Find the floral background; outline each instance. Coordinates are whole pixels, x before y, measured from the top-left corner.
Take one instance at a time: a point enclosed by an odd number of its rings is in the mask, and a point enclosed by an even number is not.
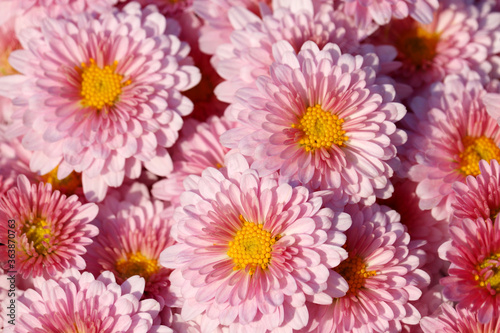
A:
[[[0,0],[0,279],[0,329],[6,332],[46,333],[53,332],[204,332],[321,332],[500,332],[500,15],[500,1],[490,0],[69,0]]]

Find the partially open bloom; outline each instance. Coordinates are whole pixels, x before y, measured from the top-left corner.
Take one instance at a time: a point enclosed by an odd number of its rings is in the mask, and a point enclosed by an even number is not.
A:
[[[192,112],[192,103],[180,93],[199,82],[199,71],[187,56],[190,47],[178,39],[179,28],[176,22],[166,20],[153,5],[141,10],[138,3],[130,3],[121,11],[116,10],[98,17],[85,13],[69,19],[45,19],[41,29],[24,29],[19,37],[24,49],[12,52],[9,61],[20,74],[1,78],[0,90],[13,100],[16,107],[8,133],[12,137],[22,136],[23,146],[34,152],[29,165],[33,171],[46,174],[58,166],[57,178],[63,179],[73,171],[82,173],[82,181],[85,194],[89,200],[103,200],[108,186],[116,187],[122,184],[124,177],[135,179],[139,176],[143,166],[153,173],[164,176],[172,170],[172,162],[166,148],[173,145],[182,126],[182,117]]]
[[[487,74],[493,69],[489,59],[493,54],[500,52],[500,45],[498,41],[500,37],[500,13],[480,10],[476,5],[465,5],[459,1],[446,1],[441,1],[440,7],[430,22],[420,22],[411,18],[400,20],[394,20],[387,26],[382,28],[373,36],[377,43],[394,45],[398,51],[398,59],[402,64],[401,68],[395,73],[395,78],[416,87],[443,80],[446,75],[463,73],[468,68],[480,72],[483,80],[487,80]]]
[[[482,99],[487,93],[475,75],[469,72],[467,76],[461,76],[451,75],[445,78],[444,83],[437,83],[431,86],[428,96],[415,98],[410,105],[415,113],[414,117],[408,119],[411,135],[405,152],[412,165],[409,171],[409,176],[412,181],[419,183],[416,192],[420,199],[419,204],[421,209],[430,209],[434,218],[441,220],[451,218],[451,205],[455,197],[452,187],[453,182],[464,182],[468,175],[476,176],[480,173],[479,162],[482,158],[488,162],[493,159],[500,160],[500,128],[495,119],[489,116]]]
[[[453,213],[452,220],[468,218],[474,220],[478,218],[489,219],[494,223],[497,219],[500,209],[500,166],[498,160],[491,160],[489,163],[482,159],[479,163],[479,168],[480,174],[475,177],[471,176],[467,176],[465,183],[457,182],[453,184],[453,189],[455,193],[456,199],[452,206]]]
[[[401,331],[401,324],[417,325],[421,316],[416,308],[408,302],[419,299],[422,293],[421,288],[429,284],[429,276],[419,268],[421,258],[415,250],[417,249],[399,220],[399,214],[385,206],[374,205],[370,206],[351,205],[346,207],[346,212],[352,216],[352,227],[346,231],[347,240],[344,247],[348,253],[348,258],[333,269],[347,281],[349,288],[345,296],[334,296],[333,302],[327,305],[311,305],[311,314],[308,332],[332,333],[391,332]],[[327,292],[334,286],[333,281],[329,281]]]
[[[2,223],[0,223],[0,243],[7,244],[7,238],[10,233],[15,233],[16,247],[15,252],[16,256],[15,263],[18,272],[25,278],[29,276],[40,276],[46,273],[52,276],[69,268],[84,269],[86,264],[81,256],[86,252],[86,246],[92,243],[92,238],[98,234],[98,229],[89,223],[97,216],[98,207],[92,203],[81,205],[76,195],[67,198],[58,191],[53,191],[50,184],[39,183],[38,185],[32,184],[22,175],[17,177],[17,185],[0,198],[0,216]],[[2,247],[0,255],[0,262],[7,263],[7,247]]]
[[[362,198],[374,202],[375,196],[387,198],[393,190],[389,179],[398,163],[395,147],[406,140],[406,134],[393,125],[406,114],[405,106],[393,101],[395,94],[394,87],[383,78],[377,78],[379,59],[374,53],[354,56],[342,53],[336,44],[329,43],[322,50],[312,41],[304,43],[298,55],[288,42],[282,41],[273,44],[273,54],[276,61],[271,65],[270,76],[260,76],[257,81],[257,89],[240,89],[237,93],[238,103],[231,104],[227,111],[227,116],[239,120],[242,125],[221,135],[221,142],[229,148],[238,148],[241,153],[254,159],[252,165],[262,176],[278,171],[282,177],[290,181],[296,181],[313,189],[338,189],[346,193],[350,202],[359,202]]]
[[[221,134],[232,128],[236,127],[236,123],[229,121],[224,117],[220,118],[216,116],[212,116],[205,122],[201,123],[192,119],[187,121],[182,131],[183,135],[174,146],[172,155],[174,161],[174,165],[172,173],[168,175],[166,179],[161,180],[154,184],[152,193],[155,197],[165,201],[169,201],[173,205],[178,205],[181,194],[184,190],[183,182],[186,177],[190,175],[195,175],[200,176],[203,170],[209,167],[221,168],[224,164],[224,156],[230,150],[219,143],[219,138]]]
[[[110,272],[104,272],[96,278],[88,272],[80,273],[73,269],[67,271],[60,279],[56,280],[39,278],[35,280],[35,288],[27,290],[17,301],[17,316],[16,325],[7,329],[16,329],[8,332],[23,333],[44,332],[89,332],[112,333],[116,332],[131,333],[170,333],[173,331],[165,326],[152,324],[158,315],[160,306],[157,301],[151,299],[141,300],[145,286],[144,279],[138,276],[131,277],[120,285],[116,283],[114,275]]]
[[[174,242],[170,234],[172,219],[166,213],[163,203],[159,201],[151,201],[147,187],[139,182],[132,185],[124,185],[118,190],[120,195],[109,194],[103,202],[99,204],[99,213],[94,223],[100,230],[99,234],[88,248],[88,252],[84,258],[88,262],[87,270],[97,275],[104,271],[112,271],[120,284],[132,276],[138,275],[144,278],[145,282],[144,297],[158,300],[162,309],[166,305],[172,305],[175,297],[169,296],[169,283],[168,278],[170,270],[161,266],[159,262],[160,253]]]
[[[451,240],[443,244],[439,250],[441,258],[451,262],[448,272],[449,276],[442,278],[440,282],[444,287],[443,293],[447,298],[458,303],[457,308],[468,308],[473,312],[477,312],[479,322],[487,323],[493,320],[497,320],[500,314],[500,272],[498,268],[500,264],[500,223],[493,223],[491,219],[480,218],[474,220],[467,218],[453,221],[450,226],[450,232]]]
[[[172,233],[178,243],[166,249],[160,256],[161,265],[174,269],[170,277],[172,288],[183,300],[181,316],[184,321],[195,320],[201,314],[204,318],[203,332],[213,332],[218,325],[228,326],[230,330],[262,332],[278,329],[289,332],[303,328],[307,323],[309,314],[305,304],[306,300],[316,303],[327,304],[332,302],[332,297],[343,297],[348,287],[339,274],[331,274],[331,270],[347,257],[343,246],[345,239],[343,232],[350,226],[350,216],[322,207],[322,198],[312,194],[302,186],[292,187],[286,183],[278,184],[276,174],[260,178],[249,166],[242,154],[232,154],[226,167],[220,169],[208,168],[199,176],[189,176],[185,182],[188,187],[181,197],[181,205],[174,214],[175,225]],[[327,280],[333,283],[326,295]]]
[[[500,331],[500,317],[497,317],[490,322],[485,324],[478,321],[477,314],[474,312],[466,308],[461,308],[455,309],[449,304],[444,303],[436,313],[431,316],[422,318],[420,325],[424,333],[446,333],[469,332],[479,333],[498,332]]]

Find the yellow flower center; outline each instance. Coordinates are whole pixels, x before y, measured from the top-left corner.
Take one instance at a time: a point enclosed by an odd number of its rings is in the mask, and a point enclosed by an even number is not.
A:
[[[369,271],[368,272],[366,264],[362,258],[357,255],[353,255],[349,254],[349,257],[345,260],[341,262],[339,266],[332,269],[340,274],[346,281],[349,285],[349,289],[346,295],[357,295],[359,289],[364,288],[365,281],[368,277],[375,276],[377,271],[373,270]]]
[[[499,263],[500,252],[487,258],[480,264],[476,266],[477,271],[481,274],[475,274],[475,280],[479,282],[479,287],[485,287],[489,286],[497,292],[500,292],[500,261]]]
[[[493,140],[484,136],[477,138],[467,136],[462,140],[464,147],[464,151],[459,156],[459,171],[466,176],[470,175],[475,176],[480,175],[479,162],[481,160],[485,160],[488,162],[493,159],[500,160],[500,150]]]
[[[147,281],[150,277],[158,272],[160,268],[156,259],[150,259],[146,257],[140,252],[135,252],[137,253],[130,254],[125,258],[118,260],[115,267],[120,276],[124,279],[126,279],[132,276],[137,275],[141,276]]]
[[[396,41],[395,45],[402,56],[414,65],[418,67],[422,66],[424,63],[432,61],[436,55],[436,47],[441,35],[437,33],[429,32],[421,27],[419,25],[408,31],[401,34],[399,39]]]
[[[45,220],[41,218],[36,218],[32,221],[26,221],[24,225],[21,230],[22,234],[25,234],[27,238],[29,243],[32,244],[35,250],[39,254],[46,254],[47,248],[45,244],[43,244],[44,241],[48,244],[49,239],[52,235],[52,231]]]
[[[46,174],[41,176],[43,182],[52,184],[54,190],[58,190],[63,193],[69,195],[74,194],[77,188],[82,187],[81,177],[80,173],[73,172],[65,178],[60,181],[57,177],[58,166],[50,172]]]
[[[130,80],[123,82],[123,76],[114,72],[119,62],[115,61],[111,66],[106,65],[102,68],[97,66],[94,59],[90,59],[90,65],[82,63],[81,75],[82,79],[81,86],[82,105],[86,107],[94,107],[100,111],[104,106],[113,106],[122,92],[123,87],[130,84]]]
[[[233,270],[245,269],[249,265],[249,274],[253,275],[258,267],[266,269],[270,263],[272,255],[272,247],[281,236],[279,235],[273,237],[271,232],[263,229],[263,224],[257,224],[246,221],[240,214],[240,219],[243,223],[243,225],[237,232],[233,240],[228,243],[229,248],[227,252],[228,256],[232,258],[234,263]]]
[[[341,128],[345,120],[330,112],[323,110],[320,105],[307,107],[305,114],[300,118],[296,124],[290,126],[303,131],[303,136],[298,142],[307,152],[311,151],[312,152],[319,148],[330,148],[334,144],[340,147],[345,146],[345,142],[349,139],[345,134],[346,132]]]

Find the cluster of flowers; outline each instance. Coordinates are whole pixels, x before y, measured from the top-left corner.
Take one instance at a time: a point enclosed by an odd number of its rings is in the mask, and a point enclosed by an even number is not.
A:
[[[500,332],[500,25],[500,1],[490,0],[63,0],[0,0],[3,15],[0,19],[0,244],[0,329],[6,332],[322,332]],[[7,315],[9,274],[16,271],[15,322]],[[15,232],[15,259],[7,246],[10,232]]]

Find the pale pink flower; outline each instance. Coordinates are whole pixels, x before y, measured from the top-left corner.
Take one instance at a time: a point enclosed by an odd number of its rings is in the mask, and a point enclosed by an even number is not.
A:
[[[343,233],[350,225],[350,216],[323,207],[321,198],[301,186],[293,187],[286,183],[278,184],[276,174],[261,178],[251,169],[242,154],[233,154],[221,170],[209,167],[199,176],[189,176],[185,182],[186,190],[181,197],[181,206],[175,210],[173,234],[178,243],[166,249],[160,256],[161,265],[174,269],[171,275],[171,290],[176,291],[183,300],[181,316],[184,321],[195,320],[201,314],[206,319],[201,332],[211,332],[220,325],[228,326],[230,330],[261,332],[276,330],[286,332],[301,329],[307,324],[309,314],[305,304],[306,300],[322,304],[332,303],[332,297],[343,297],[348,287],[340,275],[330,271],[346,257],[346,252],[341,247],[346,239]],[[325,295],[327,281],[331,281],[333,285]]]
[[[477,313],[465,308],[454,309],[452,305],[444,303],[436,313],[431,316],[422,318],[420,325],[424,333],[443,333],[472,332],[477,333],[500,332],[500,317],[497,317],[490,322],[485,324],[478,321]]]
[[[252,166],[263,176],[279,170],[281,176],[289,181],[297,181],[313,189],[330,189],[343,191],[351,202],[358,202],[363,199],[373,202],[376,197],[388,198],[393,189],[389,179],[398,165],[395,148],[406,140],[406,134],[393,125],[406,114],[405,106],[393,101],[395,94],[394,87],[383,77],[377,78],[379,59],[374,53],[354,56],[342,53],[337,45],[329,43],[321,51],[314,42],[306,41],[297,55],[289,42],[281,41],[273,45],[274,62],[270,70],[270,76],[259,76],[256,89],[242,89],[237,92],[238,103],[232,104],[226,111],[228,118],[238,120],[242,125],[221,135],[221,143],[230,148],[238,148],[241,153],[254,159]]]
[[[12,52],[9,62],[22,74],[0,78],[2,92],[11,87],[9,95],[17,105],[9,131],[11,137],[23,136],[22,141],[25,148],[34,152],[29,165],[33,171],[46,174],[58,166],[58,178],[63,179],[73,171],[82,173],[82,182],[87,199],[100,201],[104,198],[108,186],[119,187],[125,177],[134,179],[140,176],[142,165],[155,174],[165,176],[172,170],[172,161],[166,148],[173,145],[183,124],[182,117],[192,112],[192,103],[180,93],[199,82],[199,70],[191,65],[188,46],[177,38],[179,28],[175,21],[167,21],[152,5],[141,11],[139,4],[131,3],[123,9],[97,17],[84,13],[76,17],[58,20],[46,19],[41,30],[25,29],[20,36],[21,43],[31,47]]]
[[[348,258],[333,270],[341,274],[350,286],[346,296],[336,296],[331,304],[323,305],[310,304],[311,312],[308,332],[326,333],[396,332],[401,330],[402,324],[417,325],[420,318],[419,311],[408,301],[415,301],[422,295],[421,288],[429,284],[429,276],[418,268],[422,259],[417,251],[418,245],[412,241],[401,222],[399,214],[388,207],[375,204],[371,206],[348,205],[345,210],[352,218],[352,226],[346,232],[347,239],[344,247],[348,253]],[[326,293],[335,286],[334,281],[330,281]]]
[[[409,178],[418,184],[416,192],[420,199],[419,208],[426,210],[432,210],[432,216],[438,220],[449,219],[451,215],[451,205],[455,198],[452,188],[454,182],[464,182],[468,175],[476,176],[480,173],[479,166],[479,160],[484,159],[488,162],[492,159],[500,160],[500,127],[495,120],[488,115],[482,100],[486,92],[476,75],[470,73],[466,77],[453,75],[447,76],[443,82],[432,85],[427,96],[423,97],[417,97],[409,104],[414,113],[404,120],[410,129],[408,143],[404,151],[411,165],[409,172]]]
[[[165,326],[153,323],[158,316],[160,307],[157,301],[151,299],[141,300],[144,290],[145,283],[143,278],[136,276],[129,278],[120,285],[116,283],[114,275],[110,272],[104,272],[96,278],[88,272],[79,273],[76,269],[68,270],[59,280],[37,278],[35,282],[35,288],[27,290],[17,301],[17,315],[15,329],[15,333],[29,333],[38,332],[42,333],[57,332],[91,332],[112,333],[116,332],[155,333],[169,333],[174,331]]]
[[[17,177],[17,186],[9,190],[4,196],[0,197],[0,219],[5,222],[0,224],[0,243],[7,244],[8,230],[15,231],[17,244],[16,249],[16,269],[23,278],[30,276],[36,277],[46,273],[52,276],[69,268],[84,269],[86,265],[81,256],[86,252],[86,246],[92,243],[92,238],[98,234],[98,229],[89,223],[95,218],[99,208],[93,203],[81,204],[76,195],[67,198],[58,191],[53,191],[50,184],[39,183],[38,185],[32,184],[22,175]],[[7,248],[2,246],[1,251],[0,262],[6,262]]]
[[[174,165],[172,173],[165,179],[161,180],[153,185],[152,193],[155,197],[165,201],[170,201],[173,206],[179,204],[181,194],[184,190],[183,182],[186,177],[190,175],[194,175],[201,176],[203,170],[209,167],[221,168],[224,164],[225,155],[230,151],[219,143],[219,138],[221,134],[230,129],[236,127],[236,123],[229,121],[224,117],[220,118],[212,115],[206,122],[201,123],[194,120],[186,121],[181,133],[181,137],[173,148],[172,157],[174,161]]]
[[[263,75],[269,76],[269,68],[274,60],[271,46],[278,41],[283,40],[288,41],[296,51],[299,51],[304,43],[309,40],[314,41],[321,49],[329,42],[337,44],[342,52],[349,53],[358,49],[359,44],[357,33],[357,29],[352,21],[340,11],[335,11],[332,5],[325,4],[314,9],[312,0],[293,0],[285,3],[274,5],[272,10],[263,4],[260,8],[265,8],[261,18],[249,10],[242,7],[233,7],[227,13],[234,29],[231,35],[231,42],[218,47],[212,60],[215,68],[224,81],[216,87],[215,93],[220,100],[231,103],[236,101],[235,92],[239,89],[245,87],[255,87],[255,82],[258,76]]]
[[[148,5],[155,5],[159,10],[163,14],[168,17],[175,17],[181,15],[185,12],[190,10],[193,4],[193,0],[119,0],[122,2],[128,3],[134,1],[140,3],[144,7]]]
[[[481,73],[483,81],[487,81],[487,74],[491,72],[493,65],[489,58],[494,54],[500,52],[500,13],[489,10],[481,10],[475,5],[467,6],[460,2],[446,1],[441,1],[440,9],[435,13],[432,22],[423,23],[410,18],[402,20],[394,20],[386,27],[380,29],[373,37],[372,43],[390,44],[397,48],[398,54],[397,60],[402,63],[401,68],[394,73],[393,77],[414,87],[419,87],[423,85],[443,80],[446,75],[463,73],[468,68]]]
[[[147,187],[139,182],[132,185],[125,185],[109,194],[104,201],[99,204],[99,212],[94,223],[99,229],[99,234],[88,248],[87,254],[83,257],[87,263],[87,270],[97,276],[104,271],[111,271],[115,276],[119,284],[134,275],[140,275],[145,281],[144,297],[157,299],[162,310],[165,305],[173,305],[174,297],[169,295],[169,278],[170,270],[159,265],[160,253],[167,247],[174,244],[174,240],[170,235],[172,220],[161,201],[151,201]]]
[[[458,303],[457,308],[467,308],[477,313],[478,321],[482,323],[487,323],[498,318],[500,314],[500,261],[500,223],[493,223],[491,219],[480,218],[473,220],[468,218],[452,221],[449,228],[451,239],[440,247],[439,252],[441,258],[451,262],[448,272],[449,276],[442,278],[440,282],[444,287],[443,293],[447,298]]]
[[[489,163],[482,159],[479,163],[480,174],[475,177],[471,176],[467,177],[465,183],[457,182],[453,184],[453,189],[455,193],[456,199],[452,206],[453,213],[452,217],[452,221],[467,218],[474,220],[478,218],[489,219],[493,222],[495,222],[500,211],[500,166],[497,160],[491,160]]]

